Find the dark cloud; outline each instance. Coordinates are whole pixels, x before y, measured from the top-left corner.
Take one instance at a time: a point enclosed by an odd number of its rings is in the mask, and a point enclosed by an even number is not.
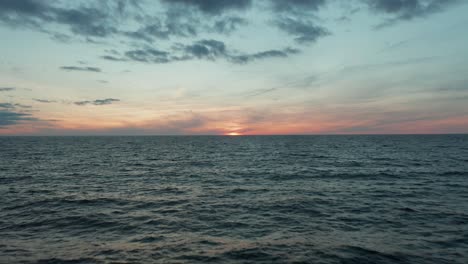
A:
[[[82,5],[75,7],[57,5],[58,1],[20,0],[0,0],[0,21],[8,25],[16,27],[25,27],[34,28],[49,34],[54,38],[65,41],[69,41],[69,36],[65,34],[50,31],[45,28],[46,24],[57,24],[67,26],[70,31],[74,34],[89,37],[106,37],[119,31],[114,27],[117,14],[116,9],[121,8],[124,1],[98,1],[87,6]],[[70,2],[65,3],[70,4]]]
[[[92,101],[78,101],[73,103],[76,105],[82,106],[89,105],[97,105],[95,106],[107,105],[112,104],[112,103],[120,101],[119,99],[108,98],[106,99],[99,99]]]
[[[149,17],[145,18],[138,29],[134,31],[124,31],[123,35],[133,40],[151,43],[155,42],[157,40],[168,40],[175,37],[180,38],[195,38],[201,34],[199,33],[214,33],[228,35],[232,33],[242,26],[248,24],[248,21],[242,17],[230,15],[223,15],[212,17],[208,17],[205,15],[198,15],[194,13],[187,12],[187,10],[169,9],[163,16],[155,17]]]
[[[31,106],[17,103],[0,103],[0,129],[7,126],[14,125],[21,122],[22,121],[31,121],[38,120],[30,115],[29,113],[25,113],[25,111],[30,111],[28,110],[23,110],[31,108]]]
[[[290,35],[294,36],[296,42],[301,43],[311,43],[315,42],[320,38],[325,36],[330,35],[330,32],[326,29],[320,26],[315,25],[312,21],[304,20],[300,18],[295,18],[285,17],[277,20],[276,25],[282,30]]]
[[[291,0],[287,1],[279,0],[271,0],[269,1],[272,5],[274,13],[276,13],[273,25],[275,26],[287,34],[294,37],[294,40],[298,43],[303,44],[316,42],[320,38],[331,34],[326,28],[325,28],[316,24],[316,15],[320,8],[328,2],[324,0]]]
[[[287,48],[279,50],[270,50],[253,53],[240,53],[236,51],[228,49],[225,43],[218,40],[207,39],[203,40],[200,40],[188,45],[178,43],[171,52],[163,51],[151,48],[147,48],[127,51],[123,57],[103,56],[100,58],[113,61],[135,61],[147,63],[168,63],[178,61],[195,60],[195,59],[215,61],[221,59],[229,61],[233,63],[244,64],[256,60],[271,58],[275,58],[288,57],[289,55],[298,54],[300,50],[292,48]]]
[[[28,109],[33,107],[29,105],[25,105],[17,103],[13,105],[18,108],[27,108]]]
[[[108,23],[106,13],[100,10],[93,8],[83,8],[79,9],[64,10],[56,11],[55,18],[55,22],[68,25],[73,33],[75,34],[94,37],[105,37],[117,32],[117,29],[113,27],[111,23]]]
[[[7,21],[13,21],[16,16],[20,16],[27,15],[33,18],[38,18],[45,19],[49,18],[48,11],[49,13],[50,7],[44,1],[26,0],[2,0],[0,3],[0,19]]]
[[[169,17],[166,21],[162,21],[158,18],[151,18],[149,23],[146,24],[136,31],[124,32],[124,35],[133,39],[142,40],[148,42],[153,42],[158,39],[166,40],[173,36],[180,37],[193,37],[197,36],[198,32],[197,27],[200,27],[200,22],[188,16],[181,19],[177,17]],[[187,21],[180,21],[182,20],[189,20]]]
[[[53,32],[48,33],[50,34],[51,39],[52,39],[58,42],[65,43],[71,43],[73,38],[69,35],[61,33]],[[46,31],[45,33],[47,33]]]
[[[17,124],[24,121],[37,121],[38,119],[31,116],[30,114],[26,113],[20,113],[8,110],[0,110],[0,129],[9,126]]]
[[[31,108],[31,106],[27,105],[25,105],[17,103],[0,103],[0,108],[8,109],[25,108]]]
[[[39,99],[33,99],[34,101],[42,103],[54,103],[58,101],[53,100]]]
[[[324,0],[274,0],[270,0],[272,4],[275,11],[278,12],[295,12],[312,11],[316,11],[327,2]]]
[[[70,66],[63,66],[59,68],[66,71],[77,71],[94,72],[102,72],[100,68],[94,67],[88,67]]]
[[[164,2],[171,5],[175,5],[183,7],[183,6],[187,6],[196,8],[201,11],[209,14],[218,15],[224,12],[232,10],[243,10],[249,8],[253,2],[250,0],[234,0],[236,1],[230,0],[161,0]]]
[[[235,31],[241,26],[248,24],[247,20],[243,18],[239,17],[227,17],[218,20],[214,22],[214,24],[212,27],[212,31],[222,34],[229,34]]]
[[[200,59],[202,58],[205,59],[213,60],[220,57],[226,57],[228,52],[224,43],[220,41],[214,40],[203,40],[193,43],[195,44],[189,45],[184,47],[185,52],[190,56]]]
[[[11,108],[15,108],[14,104],[8,103],[0,103],[0,108],[11,109]]]
[[[291,48],[285,48],[287,49],[279,50],[270,50],[251,54],[235,56],[231,57],[231,60],[236,63],[240,63],[241,64],[250,62],[254,60],[264,59],[269,58],[283,58],[293,54],[297,54],[301,51],[300,50]]]
[[[114,56],[109,55],[105,55],[100,57],[103,59],[113,61],[126,61],[126,59],[121,58]]]
[[[142,62],[164,63],[166,63],[170,61],[168,52],[155,49],[151,48],[146,48],[148,49],[143,49],[133,50],[125,52],[125,56],[130,60]],[[120,59],[123,60],[125,59]]]
[[[376,13],[383,14],[390,16],[386,21],[378,25],[376,28],[380,28],[392,25],[401,20],[410,20],[421,17],[426,17],[432,14],[444,11],[446,9],[458,3],[463,2],[459,0],[365,0],[371,10]]]
[[[110,52],[100,58],[111,61],[135,61],[151,63],[165,63],[195,59],[215,60],[221,58],[237,63],[272,57],[285,57],[293,53],[278,49],[250,54],[241,54],[234,52],[235,48],[227,49],[223,42],[205,41],[192,41],[201,38],[218,38],[212,34],[228,35],[233,33],[250,22],[239,11],[244,11],[252,7],[257,7],[256,11],[266,13],[272,20],[271,26],[276,27],[300,44],[311,44],[332,33],[326,28],[318,24],[320,10],[329,3],[341,2],[341,7],[348,11],[339,20],[349,20],[352,14],[364,6],[369,8],[372,13],[385,16],[384,21],[378,28],[391,25],[400,20],[411,20],[418,17],[426,17],[434,13],[440,12],[463,1],[459,0],[359,0],[349,1],[313,0],[173,0],[148,1],[128,0],[50,1],[34,0],[0,0],[0,23],[11,27],[32,29],[49,35],[52,39],[67,43],[76,40],[102,45],[108,40],[117,41],[129,46],[126,53]],[[153,47],[153,43],[158,43],[164,41],[170,42],[165,46],[173,46],[178,42],[185,43],[176,50],[159,50]],[[100,68],[90,67],[64,66],[62,70],[100,72]]]
[[[16,90],[16,88],[12,87],[0,87],[0,92],[6,92]]]

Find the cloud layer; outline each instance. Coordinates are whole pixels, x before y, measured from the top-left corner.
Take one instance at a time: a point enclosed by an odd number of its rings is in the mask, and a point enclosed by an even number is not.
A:
[[[0,102],[0,129],[26,121],[37,121],[38,119],[33,117],[30,113],[24,112],[23,111],[31,108],[31,106],[17,103],[10,103]]]
[[[38,120],[30,115],[31,114],[25,113],[20,113],[12,111],[4,110],[0,110],[0,129],[26,121],[35,121]]]
[[[74,102],[74,104],[79,106],[92,105],[98,106],[107,105],[111,104],[115,102],[119,102],[121,100],[112,98],[108,98],[106,99],[99,99],[91,101],[80,101]]]
[[[109,0],[53,1],[27,0],[0,0],[0,23],[14,28],[28,28],[48,34],[55,40],[67,42],[75,40],[85,41],[97,44],[110,40],[120,39],[121,43],[127,43],[127,50],[121,50],[119,56],[112,54],[102,55],[103,59],[116,62],[131,61],[162,63],[200,59],[214,60],[222,59],[235,63],[245,63],[260,59],[266,59],[272,57],[285,57],[299,52],[299,48],[295,47],[290,48],[280,47],[252,52],[239,52],[236,47],[226,47],[223,39],[227,34],[231,34],[250,23],[250,18],[244,15],[245,11],[253,9],[270,17],[270,23],[266,21],[265,26],[275,27],[288,38],[300,45],[310,45],[333,33],[321,22],[320,10],[327,5],[336,5],[336,1],[328,0],[210,0],[162,0],[156,1],[134,0],[125,0],[113,1]],[[403,21],[426,17],[452,7],[462,1],[458,0],[356,0],[348,3],[346,12],[351,13],[364,6],[373,14],[382,17],[382,22],[375,28],[382,28]],[[62,70],[77,71],[100,72],[100,68],[92,67],[62,66]],[[217,36],[206,39],[206,35]],[[165,43],[170,45],[159,45]]]
[[[0,92],[5,92],[12,91],[16,90],[16,88],[10,87],[0,87]]]
[[[64,66],[60,67],[61,70],[70,71],[76,71],[93,72],[101,72],[101,69],[96,67],[88,67],[70,66]]]

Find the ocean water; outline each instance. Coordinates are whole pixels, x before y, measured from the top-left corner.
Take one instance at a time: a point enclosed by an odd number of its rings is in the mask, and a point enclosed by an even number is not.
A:
[[[468,135],[446,135],[442,136],[291,136],[237,137],[0,137],[0,263],[438,263],[468,263]]]

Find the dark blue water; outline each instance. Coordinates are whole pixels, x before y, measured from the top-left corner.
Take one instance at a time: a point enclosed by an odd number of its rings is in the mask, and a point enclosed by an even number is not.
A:
[[[444,136],[326,136],[216,137],[0,137],[0,263],[296,263],[468,263],[468,135]]]

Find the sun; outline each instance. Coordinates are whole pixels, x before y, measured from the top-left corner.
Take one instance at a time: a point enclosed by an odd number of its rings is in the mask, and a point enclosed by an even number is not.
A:
[[[241,136],[241,134],[237,132],[230,132],[225,135],[232,136]]]

